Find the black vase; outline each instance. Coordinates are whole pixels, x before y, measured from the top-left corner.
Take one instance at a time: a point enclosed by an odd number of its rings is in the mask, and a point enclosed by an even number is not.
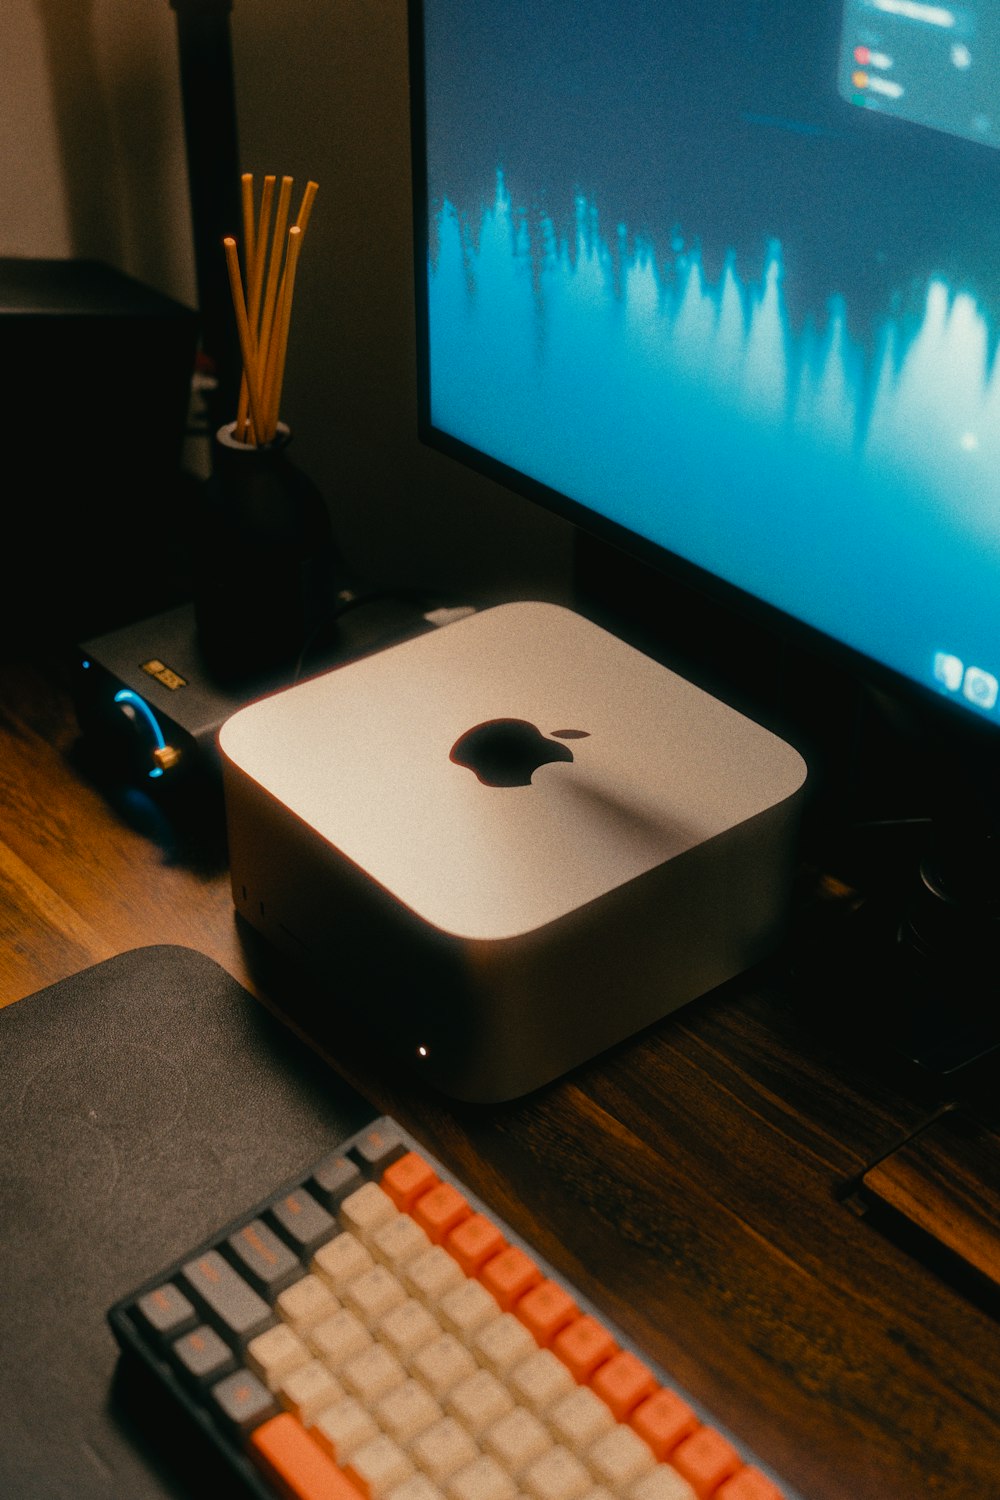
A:
[[[234,439],[235,423],[219,428],[214,441],[212,476],[206,481],[192,567],[195,614],[201,652],[208,671],[220,682],[248,686],[287,681],[306,651],[312,637],[334,606],[342,570],[327,506],[319,487],[289,458],[290,431],[280,423],[274,441],[255,447]]]

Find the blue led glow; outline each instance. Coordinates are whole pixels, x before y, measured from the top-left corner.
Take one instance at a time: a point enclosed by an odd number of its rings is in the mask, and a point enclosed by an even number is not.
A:
[[[132,690],[128,689],[120,689],[113,698],[116,704],[127,703],[143,714],[153,733],[158,750],[165,748],[166,742],[161,729],[155,715],[147,702]],[[152,780],[163,775],[162,767],[155,767],[147,773]]]

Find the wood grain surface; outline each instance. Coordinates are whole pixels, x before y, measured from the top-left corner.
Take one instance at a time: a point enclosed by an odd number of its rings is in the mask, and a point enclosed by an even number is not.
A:
[[[864,1174],[860,1190],[863,1200],[898,1217],[904,1231],[909,1228],[951,1257],[984,1282],[984,1295],[995,1297],[1000,1291],[1000,1135],[958,1109],[945,1112]]]
[[[230,896],[220,807],[177,821],[132,791],[107,783],[79,736],[63,670],[52,662],[0,667],[0,1003],[11,1003],[114,953],[153,943],[181,943],[207,953],[298,1030],[304,1026],[335,1069],[420,1138],[702,1403],[810,1500],[996,1500],[1000,1493],[1000,1324],[973,1296],[851,1208],[851,1194],[865,1172],[921,1127],[941,1103],[830,1014],[787,955],[705,998],[530,1098],[500,1106],[461,1106],[430,1092],[379,1052],[357,1022],[353,998],[294,973],[236,921]]]

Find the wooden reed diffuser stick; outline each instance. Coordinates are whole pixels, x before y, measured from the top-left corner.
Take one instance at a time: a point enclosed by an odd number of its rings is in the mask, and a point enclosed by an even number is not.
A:
[[[286,358],[295,276],[301,247],[302,231],[297,225],[288,231],[288,247],[276,312],[275,327],[268,353],[262,399],[266,426],[272,437],[277,428],[281,392]]]
[[[224,241],[230,284],[248,392],[250,411],[255,430],[260,434],[263,429],[262,423],[261,394],[256,343],[248,318],[240,272],[236,240],[229,235]]]
[[[293,181],[291,177],[285,176],[281,183],[270,250],[258,339],[258,346],[261,364],[262,381],[274,332],[278,290],[281,272]]]
[[[253,175],[248,173],[244,176],[244,235],[248,288],[248,319],[255,338],[259,342],[259,321],[261,297],[267,254],[267,245],[276,178],[273,174],[264,177],[258,224],[254,229],[253,216]],[[248,430],[248,396],[245,372],[241,386],[235,433],[237,440],[258,442],[257,435]]]

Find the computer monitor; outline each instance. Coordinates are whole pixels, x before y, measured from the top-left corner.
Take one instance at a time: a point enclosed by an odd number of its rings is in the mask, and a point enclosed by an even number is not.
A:
[[[773,0],[412,0],[412,27],[421,418],[423,439],[546,503],[575,522],[773,625],[931,713],[956,743],[993,742],[1000,723],[1000,15],[996,0],[816,0],[793,6]]]

